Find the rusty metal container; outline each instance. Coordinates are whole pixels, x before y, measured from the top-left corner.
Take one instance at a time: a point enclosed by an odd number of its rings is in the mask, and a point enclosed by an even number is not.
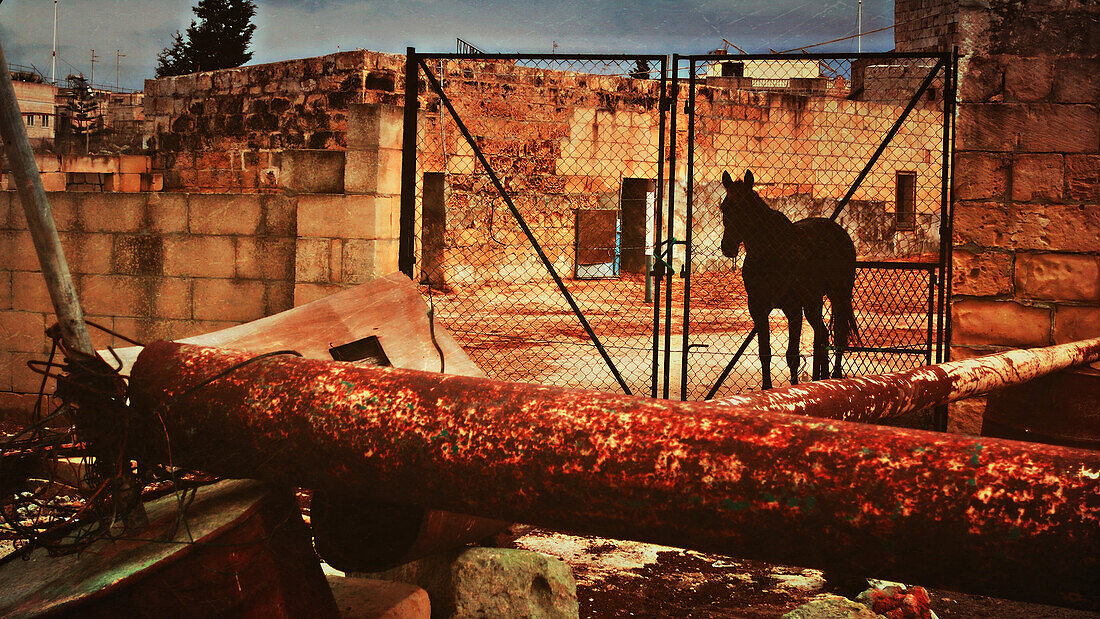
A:
[[[982,424],[982,435],[1096,450],[1100,450],[1100,371],[1087,365],[1049,375],[992,393],[989,397]]]

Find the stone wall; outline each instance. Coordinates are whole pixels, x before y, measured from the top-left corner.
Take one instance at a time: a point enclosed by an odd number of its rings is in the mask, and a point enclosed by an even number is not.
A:
[[[166,191],[216,192],[221,191],[253,192],[276,191],[283,149],[342,149],[346,146],[348,107],[354,103],[400,103],[403,90],[404,56],[358,50],[323,56],[145,81],[144,109],[149,147],[158,153],[154,168],[163,172]]]
[[[956,18],[960,0],[895,0],[895,24],[894,31],[896,51],[902,52],[923,51],[949,51],[956,44],[957,28]]]
[[[959,8],[960,81],[955,191],[954,254],[951,351],[954,358],[970,357],[1010,347],[1046,346],[1100,335],[1100,91],[1100,8],[1095,2],[1023,3],[995,0],[987,8],[971,3]],[[972,400],[954,408],[952,427],[974,433],[980,428],[983,402]]]
[[[513,61],[448,61],[441,68],[448,96],[559,272],[573,273],[576,209],[618,209],[624,178],[658,179],[659,81],[519,66]],[[755,171],[762,195],[795,219],[832,211],[896,119],[909,95],[899,101],[849,100],[849,85],[844,79],[832,80],[828,89],[812,94],[740,89],[736,78],[713,78],[699,84],[696,93],[695,164],[693,187],[696,203],[692,225],[696,240],[712,238],[714,267],[728,269],[728,262],[717,253],[721,171]],[[448,285],[549,278],[541,267],[464,137],[434,96],[426,94],[420,119],[418,173],[443,173],[447,227],[432,266]],[[841,220],[848,227],[865,258],[884,259],[935,254],[939,247],[938,224],[942,154],[942,102],[932,102],[915,109],[861,186]],[[894,227],[895,174],[900,170],[917,173],[917,227],[909,232]],[[684,119],[676,137],[678,155],[675,226],[680,232],[686,227],[687,157],[688,130]],[[680,97],[687,103],[686,87]]]
[[[257,319],[357,283],[396,271],[399,213],[391,151],[400,151],[400,133],[383,129],[400,110],[364,105],[353,111],[352,150],[337,155],[384,162],[373,167],[359,162],[355,172],[339,174],[340,184],[298,173],[298,182],[319,191],[278,194],[248,194],[49,192],[48,196],[87,319],[140,341],[182,338]],[[0,191],[0,410],[30,409],[40,378],[25,366],[28,360],[45,358],[50,346],[43,332],[53,322],[52,309],[19,200],[13,191]],[[97,347],[128,345],[93,329],[93,341]]]

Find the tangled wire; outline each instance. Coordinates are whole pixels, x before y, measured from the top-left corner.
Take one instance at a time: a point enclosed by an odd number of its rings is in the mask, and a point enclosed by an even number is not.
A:
[[[217,477],[133,459],[130,440],[134,417],[128,401],[128,382],[120,372],[123,365],[115,350],[108,348],[116,364],[112,366],[99,356],[90,356],[66,349],[57,324],[46,331],[53,343],[47,361],[28,361],[29,368],[42,376],[29,425],[0,436],[0,539],[13,540],[18,556],[27,556],[34,548],[44,548],[53,556],[79,551],[98,539],[122,537],[144,525],[143,502],[176,491],[185,509],[197,487],[217,481]],[[89,321],[89,325],[136,345],[141,344]],[[54,396],[46,395],[50,379],[57,381]]]

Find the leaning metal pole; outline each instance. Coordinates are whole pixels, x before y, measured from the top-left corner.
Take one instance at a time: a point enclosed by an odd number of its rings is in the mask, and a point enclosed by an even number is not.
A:
[[[253,477],[290,485],[329,489],[395,502],[545,526],[574,532],[646,541],[775,562],[822,568],[1003,597],[1096,609],[1100,602],[1100,452],[828,420],[707,402],[676,402],[598,392],[285,357],[249,360],[249,354],[157,341],[142,352],[131,373],[131,395],[136,413],[148,423],[139,441],[154,450],[147,456],[226,476]],[[997,385],[964,377],[954,381],[960,392]],[[1083,344],[1085,362],[1100,358],[1100,339]],[[1005,384],[1024,376],[1004,374]]]
[[[62,337],[68,349],[90,357],[95,354],[46,195],[26,132],[3,50],[0,45],[0,132],[29,228],[58,322]]]

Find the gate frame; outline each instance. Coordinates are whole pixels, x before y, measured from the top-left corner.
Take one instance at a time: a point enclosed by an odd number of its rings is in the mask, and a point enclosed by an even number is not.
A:
[[[451,103],[441,81],[427,64],[427,60],[462,60],[479,61],[506,60],[529,61],[547,60],[562,61],[630,61],[645,60],[658,66],[650,71],[660,71],[660,97],[657,108],[659,117],[656,191],[654,207],[654,264],[658,264],[663,235],[661,210],[663,194],[666,139],[668,56],[649,54],[555,54],[483,53],[419,53],[412,47],[407,47],[404,97],[399,246],[399,270],[412,279],[415,274],[415,241],[419,95],[421,91],[420,75],[425,75],[424,93],[434,92],[472,150],[482,170],[486,173],[557,287],[624,393],[633,395],[617,367],[537,240],[460,116]],[[652,274],[655,279],[653,341],[651,372],[651,397],[657,396],[659,300],[662,280],[666,273],[655,266]]]
[[[853,346],[848,352],[874,352],[924,355],[926,364],[951,360],[947,348],[951,324],[946,304],[950,298],[952,245],[954,151],[958,48],[942,52],[789,53],[745,54],[728,57],[733,60],[785,60],[929,59],[935,63],[845,194],[834,209],[830,219],[835,220],[846,206],[924,94],[942,71],[943,79],[943,122],[941,136],[941,168],[939,261],[935,263],[866,261],[857,264],[863,267],[929,271],[928,316],[924,350]],[[677,55],[672,58],[672,116],[670,121],[673,143],[677,117],[680,113],[677,94],[681,63],[687,62],[689,94],[683,112],[688,119],[685,221],[689,222],[686,233],[684,266],[680,274],[684,281],[684,298],[681,355],[680,400],[687,400],[689,357],[694,345],[690,344],[691,279],[693,250],[691,224],[693,213],[695,136],[695,97],[697,82],[696,67],[699,62],[714,62],[716,57],[709,54]],[[704,399],[712,399],[757,334],[755,326],[746,337]],[[669,226],[671,235],[673,216],[673,189],[677,180],[674,164],[670,169]],[[940,431],[946,430],[946,407],[941,407],[933,413],[933,426]],[[666,338],[665,376],[664,396],[668,398],[671,348]],[[670,306],[666,318],[666,334],[671,320]],[[668,307],[671,303],[671,294],[666,294]]]

